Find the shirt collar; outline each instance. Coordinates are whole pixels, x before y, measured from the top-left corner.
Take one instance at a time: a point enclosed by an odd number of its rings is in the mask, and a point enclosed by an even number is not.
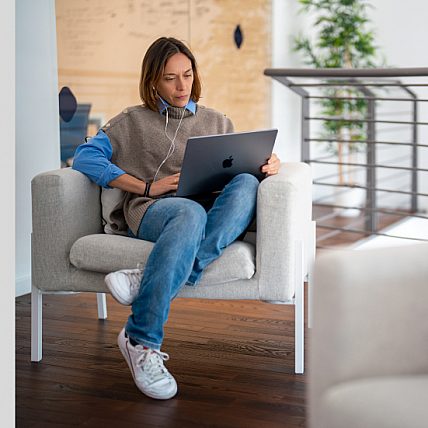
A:
[[[186,110],[190,111],[194,116],[196,112],[196,104],[191,98],[186,106]],[[158,107],[160,114],[163,114],[165,111],[168,105],[169,108],[171,106],[167,103],[164,104],[160,101],[158,101]]]

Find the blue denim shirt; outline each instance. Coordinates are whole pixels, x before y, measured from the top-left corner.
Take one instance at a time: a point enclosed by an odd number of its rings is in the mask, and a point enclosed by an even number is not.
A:
[[[111,162],[112,154],[112,146],[109,137],[100,129],[98,133],[87,142],[78,146],[75,152],[72,168],[83,173],[100,186],[107,188],[111,188],[108,183],[127,173]],[[196,103],[191,99],[185,108],[194,114],[196,111]],[[159,102],[159,111],[162,115],[169,105],[164,102]]]

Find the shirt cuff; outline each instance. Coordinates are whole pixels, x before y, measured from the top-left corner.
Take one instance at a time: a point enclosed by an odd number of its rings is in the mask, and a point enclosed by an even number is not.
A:
[[[102,174],[97,181],[97,184],[105,188],[110,189],[112,188],[107,184],[111,182],[111,181],[126,173],[125,171],[113,164],[109,164],[105,169]]]

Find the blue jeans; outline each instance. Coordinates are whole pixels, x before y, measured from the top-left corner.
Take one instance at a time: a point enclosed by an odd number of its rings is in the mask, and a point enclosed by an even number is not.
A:
[[[258,183],[255,177],[249,174],[240,174],[232,179],[224,188],[208,212],[198,203],[190,199],[175,197],[161,198],[149,207],[140,224],[137,238],[155,243],[147,262],[138,295],[132,305],[132,311],[125,328],[128,336],[138,343],[159,350],[164,336],[163,327],[167,320],[171,302],[185,284],[196,285],[201,277],[204,268],[221,255],[224,249],[241,235],[247,228],[255,215]]]

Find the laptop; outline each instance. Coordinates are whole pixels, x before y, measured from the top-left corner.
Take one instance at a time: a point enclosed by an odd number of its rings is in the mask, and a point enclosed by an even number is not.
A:
[[[235,176],[241,173],[251,173],[261,181],[265,176],[260,170],[261,166],[270,158],[277,135],[278,129],[263,130],[194,137],[188,139],[181,170],[180,178],[176,195],[182,197],[187,197],[221,191],[226,184]]]

